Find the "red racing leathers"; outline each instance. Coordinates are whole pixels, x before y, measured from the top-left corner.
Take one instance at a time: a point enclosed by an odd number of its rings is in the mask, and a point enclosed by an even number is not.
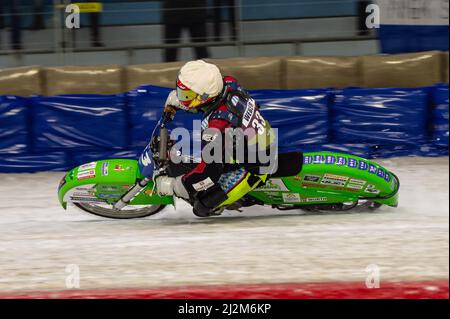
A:
[[[224,136],[226,128],[237,127],[237,122],[230,120],[228,107],[226,103],[226,98],[227,92],[231,92],[235,90],[241,89],[235,78],[228,76],[224,77],[225,91],[220,97],[220,100],[215,102],[216,104],[210,112],[206,111],[202,121],[202,142],[203,146],[212,141],[209,133],[207,137],[204,132],[209,129],[216,129]],[[183,176],[183,183],[190,194],[197,192],[206,190],[216,184],[220,177],[224,172],[224,163],[206,163],[202,158],[202,162],[197,165],[193,170]]]

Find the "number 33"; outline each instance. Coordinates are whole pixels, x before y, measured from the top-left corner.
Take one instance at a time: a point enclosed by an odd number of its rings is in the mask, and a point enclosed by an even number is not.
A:
[[[253,119],[252,123],[252,127],[257,130],[258,134],[260,135],[264,134],[265,130],[266,123],[262,116],[261,116],[259,111],[256,111],[255,114],[256,118]]]

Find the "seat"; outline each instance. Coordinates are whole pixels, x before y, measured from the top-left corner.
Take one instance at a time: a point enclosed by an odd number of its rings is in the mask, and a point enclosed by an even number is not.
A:
[[[303,153],[299,152],[290,152],[286,153],[278,153],[278,162],[277,171],[273,174],[271,174],[271,177],[283,177],[294,176],[301,172],[302,167],[303,163]],[[189,172],[199,164],[191,162],[192,163],[186,163],[176,164],[170,163],[168,170],[168,175],[172,177],[178,176]],[[253,164],[244,164],[242,165],[230,164],[225,166],[225,172],[236,170],[243,167],[249,171],[255,170],[255,173],[260,166]]]
[[[302,169],[303,161],[303,152],[289,152],[287,153],[282,153],[278,154],[278,167],[276,172],[270,175],[272,177],[283,177],[294,176],[300,173]]]

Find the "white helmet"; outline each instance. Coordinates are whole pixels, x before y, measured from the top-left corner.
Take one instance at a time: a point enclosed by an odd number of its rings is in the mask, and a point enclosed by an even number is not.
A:
[[[189,108],[194,108],[208,102],[218,96],[223,89],[223,78],[219,69],[216,65],[200,60],[188,62],[180,69],[177,80],[177,97],[182,105]]]

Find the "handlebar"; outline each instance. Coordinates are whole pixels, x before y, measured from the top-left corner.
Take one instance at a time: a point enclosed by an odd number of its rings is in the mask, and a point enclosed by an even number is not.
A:
[[[168,123],[172,121],[174,117],[174,112],[166,111],[164,111],[161,118],[161,128],[165,127]]]
[[[160,134],[159,139],[160,137],[159,146],[159,160],[162,161],[166,161],[168,158],[167,154],[168,140],[168,129],[165,127],[161,126],[160,130]]]
[[[166,126],[169,122],[173,120],[173,113],[165,111],[164,110],[161,120],[160,132],[159,137],[159,158],[161,161],[165,161],[168,159],[167,152],[169,133],[168,135],[168,130]]]
[[[155,126],[151,139],[151,149],[153,153],[155,159],[155,154],[157,157],[157,162],[161,162],[159,163],[162,164],[168,160],[169,136],[169,131],[166,127],[168,123],[172,121],[174,117],[174,113],[170,112],[164,111],[157,126]]]

